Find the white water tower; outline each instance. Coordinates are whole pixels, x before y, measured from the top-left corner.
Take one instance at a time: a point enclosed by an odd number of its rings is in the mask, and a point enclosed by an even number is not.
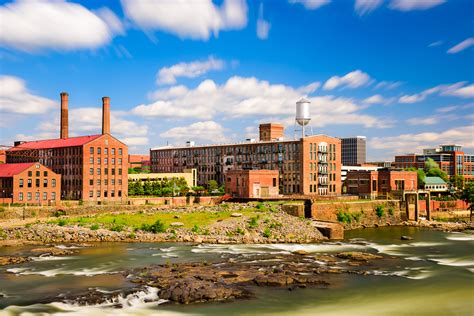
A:
[[[302,130],[302,138],[306,137],[305,136],[305,126],[308,125],[311,120],[309,112],[309,109],[310,101],[304,97],[302,98],[296,102],[296,116],[295,120],[297,124],[301,126]]]

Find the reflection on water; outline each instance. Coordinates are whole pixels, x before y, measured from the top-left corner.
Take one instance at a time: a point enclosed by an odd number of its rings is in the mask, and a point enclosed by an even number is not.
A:
[[[347,232],[346,241],[304,245],[208,245],[139,243],[133,244],[101,244],[97,247],[80,248],[77,254],[62,258],[46,257],[26,264],[0,268],[0,306],[7,315],[16,315],[24,312],[39,313],[94,315],[183,315],[323,315],[474,315],[474,278],[474,239],[472,235],[460,233],[446,233],[406,227],[388,227]],[[210,262],[236,254],[244,256],[259,254],[284,254],[301,249],[318,255],[346,251],[362,251],[385,254],[397,258],[393,266],[379,266],[367,276],[349,275],[344,274],[331,276],[329,289],[300,289],[293,291],[282,289],[256,288],[257,299],[227,303],[216,303],[187,306],[161,305],[155,289],[150,288],[136,294],[121,296],[116,300],[100,306],[77,306],[60,303],[46,304],[34,304],[49,298],[64,294],[69,294],[90,288],[98,288],[102,291],[112,291],[132,286],[121,273],[127,269],[155,264],[182,262]],[[28,253],[30,247],[0,249],[0,254]],[[410,235],[414,240],[400,241],[401,235]],[[112,308],[120,303],[122,309]]]

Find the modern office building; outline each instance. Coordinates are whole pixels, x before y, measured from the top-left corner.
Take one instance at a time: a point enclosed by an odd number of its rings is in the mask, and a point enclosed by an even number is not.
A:
[[[357,136],[355,137],[345,138],[341,138],[342,154],[342,164],[347,166],[351,166],[360,165],[366,163],[366,136]]]
[[[463,176],[467,179],[474,179],[474,154],[466,154],[462,149],[462,145],[441,145],[436,148],[424,149],[422,154],[414,154],[416,153],[395,156],[395,162],[394,164],[396,168],[409,168],[413,167],[418,168],[423,168],[427,159],[430,158],[437,162],[441,169],[449,176],[459,175]]]
[[[32,204],[38,205],[56,205],[60,200],[60,190],[61,176],[49,169],[39,163],[14,163],[10,164],[0,164],[0,191],[2,203]]]
[[[170,173],[181,172],[185,169],[192,168],[198,169],[198,185],[205,185],[211,180],[215,180],[221,185],[225,184],[226,173],[231,170],[277,170],[279,174],[279,190],[281,194],[332,195],[341,194],[341,139],[324,135],[309,136],[295,140],[283,140],[283,131],[280,124],[261,124],[260,129],[260,136],[262,137],[259,141],[251,140],[241,143],[217,145],[195,146],[189,141],[187,146],[154,148],[150,150],[151,168],[153,173]]]
[[[128,191],[128,147],[110,134],[110,100],[107,96],[102,98],[103,105],[102,134],[73,137],[69,137],[68,110],[68,93],[61,93],[61,111],[60,138],[56,139],[43,140],[23,142],[19,141],[11,148],[6,151],[7,163],[38,162],[61,176],[61,199],[69,199],[89,201],[117,201],[126,198]]]

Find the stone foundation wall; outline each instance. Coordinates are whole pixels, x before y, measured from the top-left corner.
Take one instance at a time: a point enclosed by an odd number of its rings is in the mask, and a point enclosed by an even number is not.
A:
[[[342,202],[314,203],[312,206],[312,218],[318,220],[336,222],[343,224],[346,229],[355,228],[363,226],[370,227],[376,226],[395,225],[400,223],[406,219],[405,203],[396,200],[382,201],[373,200],[375,201],[353,202]],[[376,210],[378,206],[382,208],[381,216],[377,215]]]
[[[304,205],[302,204],[286,204],[282,205],[282,210],[286,212],[288,214],[293,216],[300,217],[304,218],[305,214],[304,209]]]

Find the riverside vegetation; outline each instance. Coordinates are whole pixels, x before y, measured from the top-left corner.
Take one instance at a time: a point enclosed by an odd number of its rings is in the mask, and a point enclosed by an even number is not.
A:
[[[216,206],[198,206],[177,208],[172,210],[164,208],[150,208],[137,212],[118,212],[103,214],[76,216],[68,216],[63,212],[58,212],[55,217],[22,226],[6,227],[0,233],[0,240],[7,240],[11,239],[33,241],[38,241],[46,243],[63,242],[125,241],[167,241],[205,243],[272,243],[281,242],[304,243],[319,241],[325,238],[321,234],[312,224],[311,220],[291,216],[281,210],[281,205],[277,203],[259,203],[237,204],[229,203]]]

